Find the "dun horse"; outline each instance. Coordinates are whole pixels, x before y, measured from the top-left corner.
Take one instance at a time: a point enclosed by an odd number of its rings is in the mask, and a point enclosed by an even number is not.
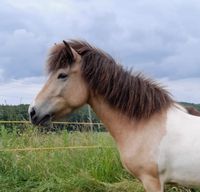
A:
[[[42,125],[51,120],[57,119],[70,113],[85,104],[88,103],[105,125],[117,143],[123,165],[129,172],[139,178],[147,192],[164,192],[164,183],[178,183],[187,186],[196,186],[200,185],[200,118],[189,114],[185,109],[174,102],[169,93],[155,82],[139,74],[134,74],[125,70],[109,55],[103,51],[93,47],[86,42],[80,41],[73,41],[67,42],[63,41],[63,43],[58,44],[53,47],[50,53],[47,67],[49,75],[49,79],[37,96],[33,103],[29,108],[30,118],[33,124]]]

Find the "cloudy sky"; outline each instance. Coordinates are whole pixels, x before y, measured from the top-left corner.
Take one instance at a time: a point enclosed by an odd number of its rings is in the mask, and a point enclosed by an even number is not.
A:
[[[41,87],[45,79],[44,72],[44,66],[48,50],[55,42],[59,42],[65,39],[77,38],[86,40],[95,45],[107,51],[127,68],[132,68],[136,71],[141,71],[147,75],[163,83],[173,95],[176,100],[200,103],[200,0],[135,0],[131,1],[127,0],[54,0],[1,0],[0,5],[0,21],[1,19],[0,31],[0,103],[10,103],[14,104],[25,103],[29,103]]]

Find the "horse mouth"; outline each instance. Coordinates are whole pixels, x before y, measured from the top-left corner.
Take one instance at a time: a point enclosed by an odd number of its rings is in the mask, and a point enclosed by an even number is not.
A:
[[[41,119],[40,120],[37,124],[41,126],[46,126],[50,124],[53,117],[52,115],[48,114],[46,115]]]

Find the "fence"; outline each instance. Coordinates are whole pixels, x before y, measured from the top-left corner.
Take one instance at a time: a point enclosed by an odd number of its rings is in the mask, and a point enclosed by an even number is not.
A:
[[[70,131],[105,131],[105,128],[103,124],[102,123],[84,122],[53,122],[52,124],[44,127],[40,127],[40,130],[45,131],[56,131],[65,130],[63,129]],[[0,128],[3,127],[11,131],[14,129],[17,129],[22,131],[28,127],[26,126],[31,126],[31,123],[28,121],[0,121]]]
[[[12,149],[8,148],[4,149],[0,148],[0,152],[24,152],[39,151],[54,151],[63,150],[78,149],[91,149],[106,148],[116,148],[113,146],[103,146],[97,145],[94,145],[90,146],[76,146],[60,147],[45,147],[29,148],[31,147],[27,148],[10,148]]]
[[[90,146],[75,146],[51,147],[41,147],[33,148],[35,147],[21,148],[0,148],[0,152],[20,152],[43,151],[65,150],[78,149],[85,149],[104,148],[113,148],[113,146],[107,146],[94,145]],[[101,123],[83,122],[52,122],[53,126],[76,126],[76,127],[72,129],[68,127],[67,130],[70,131],[105,131],[104,125]],[[3,125],[4,128],[10,128],[10,126],[15,127],[16,125],[20,127],[20,131],[21,129],[21,125],[25,126],[31,126],[31,123],[28,121],[0,121],[0,129]],[[77,126],[81,126],[81,128],[77,128]],[[57,129],[55,128],[56,129],[52,131],[54,131]],[[97,127],[97,128],[95,127],[96,125]],[[88,128],[89,125],[89,130]]]

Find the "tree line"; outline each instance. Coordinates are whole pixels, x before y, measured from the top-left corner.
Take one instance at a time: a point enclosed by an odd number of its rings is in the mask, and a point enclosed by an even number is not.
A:
[[[0,121],[27,121],[29,120],[28,113],[28,109],[29,105],[25,104],[21,104],[19,105],[0,105]],[[66,118],[62,119],[62,121],[81,122],[91,122],[89,121],[95,122],[99,122],[99,120],[96,116],[95,114],[88,105],[86,105],[81,108],[68,116]],[[185,106],[191,106],[195,108],[200,111],[200,104],[195,104],[191,103],[181,102],[180,104],[184,105]],[[91,117],[89,111],[89,110],[91,110]]]
[[[27,121],[29,120],[28,113],[28,109],[29,105],[25,104],[21,104],[19,105],[0,105],[0,121]],[[91,122],[89,121],[95,122],[99,122],[99,121],[95,114],[88,105],[85,105],[85,106],[81,108],[68,116],[66,118],[62,119],[62,121],[79,122]],[[91,110],[91,117],[90,115],[89,110]]]
[[[28,110],[29,105],[23,104],[19,104],[21,105],[0,105],[0,121],[5,121],[9,122],[7,123],[0,124],[0,128],[4,127],[7,130],[11,131],[15,130],[20,131],[20,132],[24,130],[29,126],[30,128],[30,123],[29,125],[21,123],[22,124],[13,124],[12,121],[29,121]],[[100,123],[100,122],[96,115],[87,104],[81,108],[75,111],[71,114],[64,118],[59,121],[63,122],[73,122]],[[41,130],[46,132],[47,131],[56,131],[66,129],[69,131],[74,131],[91,130],[91,129],[95,131],[104,131],[105,129],[103,126],[98,124],[94,125],[89,124],[89,125],[72,124],[66,125],[62,124],[56,125],[58,124],[54,124],[53,126],[40,127]]]
[[[25,104],[21,104],[19,105],[0,105],[0,121],[29,121],[28,110],[29,105]],[[96,115],[91,109],[88,105],[83,106],[83,107],[66,117],[59,121],[74,122],[85,122],[100,123],[100,122]],[[88,124],[90,125],[71,124],[67,125],[60,124],[62,125],[54,125],[50,127],[41,128],[41,130],[46,131],[54,131],[66,129],[69,131],[79,131],[86,130],[101,131],[105,131],[105,127],[99,124],[94,125]],[[10,123],[6,124],[0,124],[0,128],[4,127],[5,129],[10,131],[17,130],[21,132],[27,128],[27,125],[23,124],[15,124]],[[196,104],[190,103],[181,102],[180,104],[186,106],[191,106],[195,108],[200,111],[200,104]]]

